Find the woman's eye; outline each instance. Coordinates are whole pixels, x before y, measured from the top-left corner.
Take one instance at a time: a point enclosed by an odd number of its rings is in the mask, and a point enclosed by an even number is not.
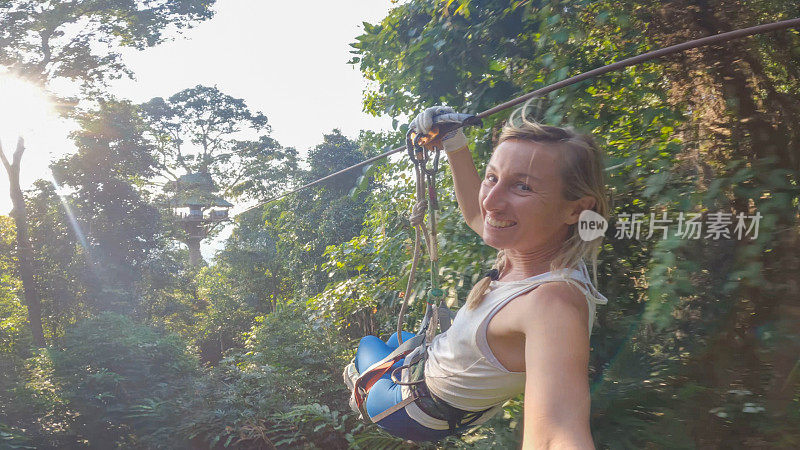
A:
[[[517,186],[518,186],[520,190],[526,191],[530,191],[532,190],[530,186],[524,183],[518,183]]]
[[[496,176],[492,174],[487,174],[485,178],[486,178],[486,180],[490,182],[495,183],[497,180]]]

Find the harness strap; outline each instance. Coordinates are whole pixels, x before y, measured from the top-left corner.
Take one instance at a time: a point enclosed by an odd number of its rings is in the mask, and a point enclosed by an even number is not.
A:
[[[427,358],[427,347],[426,350],[415,356],[409,365],[409,380],[402,384],[411,385],[411,396],[416,397],[416,404],[422,412],[433,418],[447,421],[450,433],[455,434],[458,428],[462,428],[468,426],[477,420],[485,413],[493,408],[477,411],[468,411],[453,406],[436,396],[429,390],[425,381],[424,369]]]
[[[390,407],[384,411],[370,418],[372,422],[376,423],[397,411],[401,410],[411,403],[415,402],[419,398],[416,393],[412,392],[412,394],[407,398],[403,400],[395,405]]]
[[[384,358],[384,360],[391,359],[396,359],[396,356],[400,355],[404,356],[414,350],[418,347],[424,344],[425,335],[417,335],[401,343],[397,348]]]
[[[418,335],[406,341],[391,354],[371,366],[355,381],[354,394],[355,406],[364,418],[376,423],[414,402],[423,413],[435,419],[447,421],[451,435],[457,433],[458,429],[469,426],[493,408],[477,411],[467,411],[453,406],[431,393],[425,382],[424,369],[427,358],[427,347],[424,341],[424,335]],[[370,390],[377,381],[391,369],[392,381],[399,385],[410,386],[410,391],[408,397],[371,418],[366,410],[366,399]],[[408,381],[396,380],[395,373],[404,369],[408,369]],[[391,368],[402,356],[407,358],[406,364],[393,370]],[[415,350],[423,349],[411,355]]]
[[[446,332],[450,327],[452,323],[453,315],[452,311],[445,304],[441,304],[438,309],[438,314],[439,326],[442,333]]]
[[[467,427],[480,418],[484,414],[494,408],[489,408],[479,411],[467,411],[453,406],[431,393],[424,382],[420,385],[416,386],[413,390],[419,397],[415,404],[426,414],[434,418],[447,421],[450,433],[455,434],[459,428]]]

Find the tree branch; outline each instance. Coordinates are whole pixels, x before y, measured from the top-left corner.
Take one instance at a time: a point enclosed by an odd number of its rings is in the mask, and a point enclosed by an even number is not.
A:
[[[12,167],[16,167],[19,168],[20,162],[23,154],[25,150],[24,141],[23,137],[19,136],[17,143],[17,147],[13,155],[13,160]]]
[[[24,139],[21,137],[19,137],[16,149],[12,156],[12,161],[10,164],[5,154],[1,144],[0,145],[0,158],[4,166],[10,177],[14,174],[18,175],[21,159],[25,149],[24,144]]]
[[[243,178],[246,173],[246,171],[244,170],[240,170],[237,177],[229,183],[227,185],[222,191],[224,196],[230,195],[230,190]]]
[[[175,146],[177,153],[177,162],[188,172],[186,173],[191,173],[191,171],[185,162],[181,151],[180,145],[176,142]]]
[[[51,62],[52,52],[49,44],[49,40],[54,30],[48,28],[44,30],[40,33],[41,41],[41,46],[43,58],[39,65],[40,69],[39,70],[41,74],[45,74],[47,65]]]
[[[2,143],[0,143],[0,160],[2,160],[2,162],[7,172],[11,175],[11,172],[12,168],[8,160],[5,155],[4,151],[2,147]]]

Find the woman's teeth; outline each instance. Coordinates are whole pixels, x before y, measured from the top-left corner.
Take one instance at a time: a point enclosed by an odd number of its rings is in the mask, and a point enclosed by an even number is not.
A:
[[[487,217],[487,222],[491,225],[495,227],[502,228],[504,228],[512,226],[516,224],[516,222],[510,221],[506,221],[494,219],[490,217]]]

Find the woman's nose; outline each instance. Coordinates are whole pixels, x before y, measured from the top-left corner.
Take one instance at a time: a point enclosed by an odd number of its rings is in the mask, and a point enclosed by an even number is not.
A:
[[[502,186],[498,183],[488,189],[488,191],[482,202],[484,209],[491,211],[501,209],[505,201],[503,192],[504,190]]]

